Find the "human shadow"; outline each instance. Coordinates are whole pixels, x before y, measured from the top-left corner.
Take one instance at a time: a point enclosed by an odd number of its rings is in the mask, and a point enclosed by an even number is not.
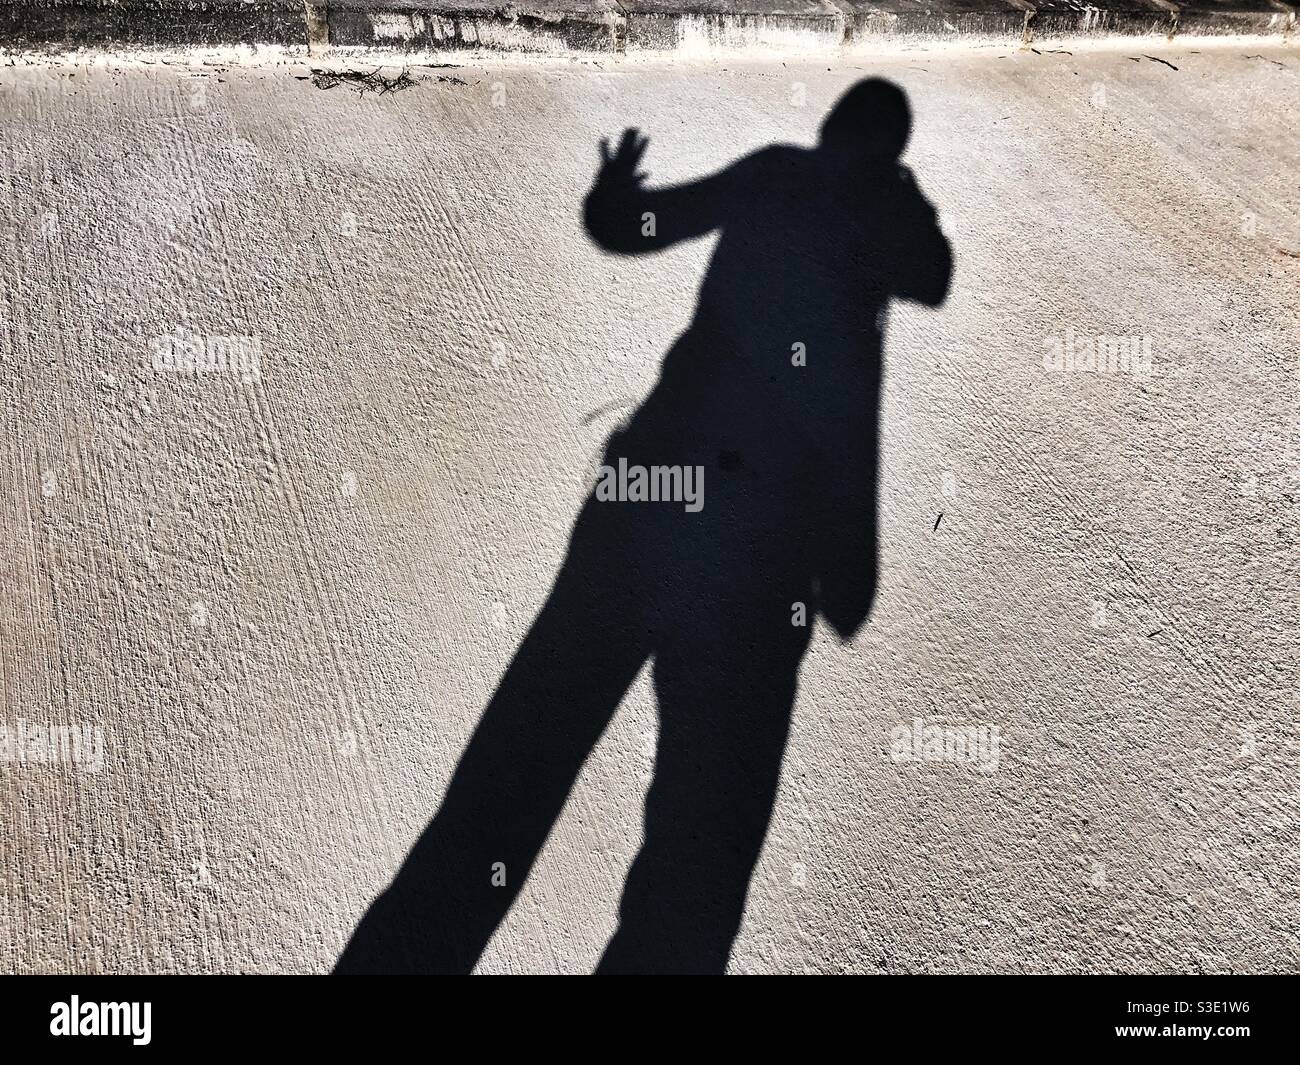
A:
[[[771,145],[704,179],[670,188],[648,189],[638,168],[648,142],[630,129],[613,152],[608,145],[583,213],[588,234],[603,250],[627,255],[651,252],[720,230],[693,321],[665,356],[659,381],[639,409],[608,441],[601,476],[575,522],[565,560],[544,605],[497,687],[454,773],[441,806],[387,889],[371,904],[336,965],[336,973],[469,972],[520,891],[584,763],[643,664],[652,660],[660,728],[640,847],[626,880],[618,926],[598,967],[601,972],[721,972],[726,966],[772,811],[803,656],[816,615],[847,640],[866,620],[876,588],[876,480],[882,344],[889,302],[899,297],[937,308],[948,291],[953,259],[933,209],[900,159],[912,125],[906,95],[893,83],[869,78],[849,89],[825,119],[816,149]],[[600,791],[627,788],[631,779],[594,782]]]

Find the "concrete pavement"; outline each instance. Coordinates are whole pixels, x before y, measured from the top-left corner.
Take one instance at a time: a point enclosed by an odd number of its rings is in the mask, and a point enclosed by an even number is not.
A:
[[[0,617],[0,712],[9,760],[0,766],[0,969],[7,971],[324,971],[433,811],[461,748],[547,590],[607,435],[652,385],[664,352],[689,319],[710,239],[635,260],[608,257],[585,238],[579,215],[602,137],[640,126],[653,182],[686,180],[777,140],[810,144],[827,109],[860,76],[890,77],[909,93],[916,125],[907,159],[954,247],[956,275],[943,309],[897,308],[886,341],[880,592],[870,624],[849,647],[819,629],[805,663],[779,798],[732,971],[1293,971],[1297,968],[1296,555],[1300,59],[1289,45],[1119,42],[1061,50],[933,46],[827,62],[497,63],[422,71],[415,87],[381,95],[315,85],[302,68],[223,66],[0,67],[0,111],[10,155],[0,196],[4,433],[0,517],[8,608]],[[587,764],[531,881],[479,966],[484,971],[589,971],[612,930],[652,765],[655,704],[643,674]],[[997,728],[996,758],[927,760],[925,729]],[[49,727],[81,730],[47,760]],[[177,372],[186,355],[201,354],[209,372]]]

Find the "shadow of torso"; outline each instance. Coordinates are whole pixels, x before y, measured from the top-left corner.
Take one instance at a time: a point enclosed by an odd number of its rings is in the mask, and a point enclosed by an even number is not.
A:
[[[948,270],[935,248],[934,215],[905,171],[893,162],[870,169],[842,167],[828,153],[778,145],[747,157],[705,185],[656,211],[656,226],[721,230],[691,324],[666,355],[657,386],[625,426],[610,438],[604,462],[702,468],[703,508],[694,513],[665,502],[618,507],[593,500],[582,520],[592,522],[640,591],[638,606],[657,615],[734,618],[762,602],[812,604],[846,637],[866,618],[875,586],[875,490],[882,337],[889,298],[924,286],[926,271]]]

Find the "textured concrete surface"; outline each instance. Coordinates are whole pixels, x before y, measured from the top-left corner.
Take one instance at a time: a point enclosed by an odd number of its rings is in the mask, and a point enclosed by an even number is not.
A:
[[[438,70],[414,88],[380,96],[264,68],[2,69],[0,111],[9,155],[0,189],[3,585],[0,667],[8,762],[0,764],[0,968],[6,971],[324,971],[435,808],[458,753],[547,589],[606,436],[652,384],[662,355],[689,318],[709,239],[636,260],[608,257],[584,237],[579,213],[603,137],[635,124],[651,136],[646,165],[657,183],[694,177],[775,140],[808,143],[839,92],[869,72],[902,84],[917,116],[908,160],[954,246],[957,272],[943,310],[897,309],[886,342],[880,593],[871,622],[849,647],[818,630],[804,668],[780,796],[731,966],[734,971],[1294,971],[1297,967],[1296,552],[1300,62],[1293,48],[1143,45],[1063,52],[918,50],[836,65],[509,65]],[[588,763],[529,884],[479,966],[484,971],[588,971],[614,926],[618,892],[636,845],[656,718],[643,675]],[[997,766],[898,758],[898,729],[924,725],[998,727]],[[1150,372],[1065,369],[1096,336],[1122,337]],[[19,728],[88,729],[80,763],[35,741]],[[211,373],[169,371],[165,355],[190,351],[212,358]]]

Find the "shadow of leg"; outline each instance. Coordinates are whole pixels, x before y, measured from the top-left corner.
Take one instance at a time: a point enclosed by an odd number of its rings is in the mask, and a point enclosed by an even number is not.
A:
[[[788,615],[774,615],[785,630],[764,641],[725,634],[726,647],[687,636],[655,660],[655,682],[660,705],[661,727],[654,780],[647,798],[644,844],[630,871],[620,909],[620,924],[597,970],[603,973],[723,973],[744,912],[750,877],[762,846],[774,802],[796,689],[799,663],[807,643],[807,630],[788,627]]]
[[[584,551],[577,536],[549,598],[498,687],[458,765],[441,806],[386,891],[374,901],[336,965],[335,973],[462,973],[471,971],[499,922],[510,908],[561,810],[577,774],[646,658],[644,631],[635,622],[623,581],[605,565],[586,562],[605,553]]]

